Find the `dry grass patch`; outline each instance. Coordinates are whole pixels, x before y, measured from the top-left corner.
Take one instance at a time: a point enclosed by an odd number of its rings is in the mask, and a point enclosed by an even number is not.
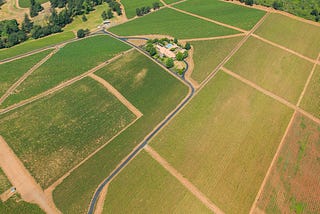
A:
[[[274,42],[307,56],[314,59],[317,57],[320,50],[320,28],[317,26],[305,23],[285,16],[280,14],[270,14],[264,22],[258,29],[256,32],[256,34]]]
[[[279,96],[280,96],[295,104],[298,100],[313,66],[313,64],[309,62],[283,50],[263,42],[255,38],[251,37],[231,59],[225,66],[225,67],[238,74],[255,83]]]
[[[320,168],[320,125],[316,124],[312,121],[298,114],[295,119],[293,124],[287,136],[282,149],[261,196],[258,202],[258,209],[262,210],[267,213],[320,213],[320,180],[319,176]]]

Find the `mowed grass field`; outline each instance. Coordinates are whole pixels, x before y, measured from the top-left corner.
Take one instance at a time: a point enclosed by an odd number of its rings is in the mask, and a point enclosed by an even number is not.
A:
[[[15,83],[18,79],[38,62],[47,55],[54,50],[48,50],[23,58],[10,62],[2,64],[0,64],[0,97],[9,89],[11,85]]]
[[[148,154],[144,150],[109,184],[103,210],[103,214],[114,213],[184,213],[210,213],[212,212],[193,195],[174,177],[168,172]]]
[[[192,73],[192,78],[200,83],[216,68],[219,64],[231,51],[240,41],[244,37],[234,37],[236,38],[220,39],[216,40],[196,41],[190,42],[190,43],[194,49],[193,57],[194,65],[194,69]]]
[[[248,213],[263,180],[272,159],[288,124],[292,111],[283,105],[224,73],[220,71],[216,75],[176,117],[151,142],[151,146],[178,171],[191,182],[225,213]]]
[[[46,188],[92,152],[111,138],[135,119],[135,115],[115,97],[111,94],[101,85],[94,80],[87,77],[55,94],[49,96],[41,100],[8,113],[0,116],[0,133],[42,187]]]
[[[103,11],[107,11],[109,9],[108,4],[104,2],[100,5],[94,7],[94,11],[92,11],[88,14],[85,14],[87,19],[88,20],[84,22],[82,19],[82,15],[80,15],[73,17],[73,19],[72,23],[69,24],[64,27],[64,31],[76,31],[80,29],[93,29],[91,30],[97,29],[98,25],[100,25],[103,21],[101,15]]]
[[[102,35],[98,35],[74,42],[68,44],[60,50],[34,72],[18,87],[14,94],[8,97],[2,105],[6,107],[36,95],[49,89],[67,80],[77,76],[112,58],[121,52],[128,50],[131,47],[123,43],[108,36]]]
[[[219,36],[240,33],[232,29],[226,28],[204,20],[202,20],[186,14],[178,12],[168,8],[165,8],[158,11],[145,16],[125,23],[111,28],[109,30],[114,33],[118,35],[124,36],[141,35],[149,35],[154,34],[167,35],[175,37],[179,39],[198,38]]]
[[[163,4],[158,0],[121,0],[122,5],[123,4],[126,14],[127,18],[132,18],[136,16],[136,9],[138,8],[145,7],[149,6],[151,8],[153,7],[153,3],[155,2],[159,2],[161,7]]]
[[[284,144],[273,168],[270,176],[259,200],[258,208],[266,213],[320,213],[320,193],[320,180],[319,176],[320,168],[320,125],[315,123],[301,115],[297,114],[293,124],[285,140]]]
[[[98,75],[105,79],[111,84],[136,107],[143,113],[143,116],[91,158],[72,173],[54,190],[53,195],[54,200],[58,208],[64,213],[73,213],[78,214],[87,212],[88,205],[97,187],[111,172],[120,162],[126,156],[133,150],[133,148],[143,140],[159,122],[163,120],[168,113],[172,111],[187,94],[188,88],[175,78],[160,67],[138,52],[134,51],[127,54],[96,73]]]
[[[40,214],[44,214],[44,212],[36,205],[28,203],[22,200],[20,196],[17,193],[14,195],[9,199],[5,202],[0,201],[0,213],[7,214],[18,214],[25,213]],[[0,194],[12,187],[11,183],[10,183],[2,169],[0,167]]]
[[[300,106],[304,109],[311,113],[317,117],[320,118],[320,66],[317,66],[317,67],[314,73],[306,91],[306,93],[305,93]]]
[[[295,51],[313,59],[316,59],[320,51],[320,28],[317,26],[305,23],[279,14],[270,14],[261,26],[257,29],[256,34],[271,41],[284,46]]]
[[[313,66],[311,62],[307,61],[281,49],[268,44],[255,38],[251,37],[230,60],[225,66],[228,69],[240,75],[277,95],[282,97],[294,104],[297,102]]]
[[[259,10],[238,5],[232,4],[218,0],[188,0],[174,6],[175,7],[198,15],[218,21],[227,24],[246,30],[250,30],[263,16],[267,12]]]
[[[1,49],[0,52],[0,60],[6,59],[12,57],[41,48],[52,45],[56,44],[75,38],[75,36],[73,32],[61,32],[63,33],[55,34],[46,37],[35,40],[31,40],[31,39],[27,41],[15,46],[8,49]]]

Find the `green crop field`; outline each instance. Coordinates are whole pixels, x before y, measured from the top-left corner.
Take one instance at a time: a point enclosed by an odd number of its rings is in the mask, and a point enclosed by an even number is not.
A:
[[[249,30],[262,18],[265,13],[265,11],[249,8],[242,6],[224,2],[219,0],[188,0],[180,4],[178,4],[174,7],[208,18],[240,28],[245,30]]]
[[[266,213],[319,213],[320,211],[320,194],[319,196],[320,188],[319,178],[320,166],[319,161],[320,147],[320,125],[298,114],[295,118],[294,122],[289,132],[274,166],[268,179],[265,187],[259,200],[258,208]]]
[[[266,96],[224,73],[219,71],[217,75],[201,90],[188,106],[183,109],[177,117],[152,140],[151,146],[176,169],[197,187],[221,209],[226,213],[248,213],[257,193],[291,116],[293,111]],[[189,130],[184,132],[178,130]]]
[[[130,47],[119,41],[108,36],[100,35],[101,36],[96,36],[68,44],[60,50],[40,67],[35,71],[17,88],[17,92],[8,97],[2,105],[6,107],[13,104],[36,95],[49,89],[67,80],[77,76],[110,59],[121,52],[128,50]]]
[[[105,79],[111,84],[142,112],[143,116],[100,151],[78,168],[57,187],[53,193],[54,200],[58,208],[64,213],[87,213],[88,205],[95,190],[101,181],[108,176],[124,157],[128,155],[137,144],[141,142],[144,138],[158,123],[164,119],[166,115],[174,109],[187,93],[187,87],[185,86],[172,76],[144,56],[137,52],[130,52],[118,60],[113,62],[108,66],[97,72],[97,74]]]
[[[39,61],[51,52],[53,50],[47,50],[27,57],[10,62],[2,64],[0,64],[0,97],[9,89],[11,85],[15,83],[19,78],[31,68]]]
[[[17,193],[14,195],[9,199],[5,202],[0,201],[0,213],[7,214],[18,214],[25,213],[40,214],[44,214],[44,212],[37,206],[33,204],[27,203],[21,199],[21,198]],[[0,167],[0,194],[7,190],[12,186],[4,173]]]
[[[165,3],[170,4],[175,3],[180,1],[182,0],[164,0]]]
[[[263,24],[260,26],[256,32],[256,34],[272,41],[276,43],[284,46],[295,51],[311,58],[316,59],[320,51],[320,28],[317,26],[309,24],[293,19],[287,17],[279,14],[270,14]]]
[[[31,6],[30,1],[31,0],[19,0],[19,6],[23,8],[29,8]],[[39,2],[41,4],[48,2],[50,0],[36,0],[36,2]]]
[[[305,93],[301,103],[301,107],[314,115],[319,118],[320,118],[320,66],[317,66],[317,67],[308,86],[306,93]]]
[[[162,7],[162,2],[161,4],[159,0],[121,0],[122,5],[123,4],[126,14],[127,18],[132,18],[136,16],[136,8],[147,7],[148,5],[151,9],[152,7],[154,2],[159,2]]]
[[[33,39],[34,40],[31,39],[27,41],[15,46],[8,49],[0,49],[0,60],[1,60],[12,57],[41,48],[52,45],[69,40],[75,37],[74,33],[72,32],[61,32],[63,33],[56,34],[35,40]]]
[[[281,49],[268,44],[255,38],[250,38],[232,58],[226,65],[225,67],[242,76],[277,95],[282,97],[295,104],[298,100],[313,66],[311,62],[307,61]]]
[[[112,95],[101,85],[90,78],[86,78],[68,87],[57,93],[12,112],[0,116],[0,133],[22,161],[42,187],[47,187],[96,149],[106,142],[136,118],[120,101]]]
[[[194,69],[192,73],[192,78],[200,83],[215,69],[218,65],[231,51],[236,45],[244,37],[235,37],[237,38],[222,39],[216,40],[198,41],[190,42],[194,49],[193,57],[194,63]]]
[[[106,199],[104,205],[103,213],[166,213],[212,213],[207,208],[168,172],[150,156],[144,151],[142,151],[137,158],[133,160],[127,168],[112,181],[108,187]]]
[[[158,11],[145,16],[114,27],[110,28],[110,31],[114,33],[122,36],[143,35],[157,34],[164,35],[168,35],[182,39],[195,38],[210,37],[226,35],[240,33],[234,30],[223,27],[210,22],[199,19],[192,16],[181,13],[168,8],[166,8]]]

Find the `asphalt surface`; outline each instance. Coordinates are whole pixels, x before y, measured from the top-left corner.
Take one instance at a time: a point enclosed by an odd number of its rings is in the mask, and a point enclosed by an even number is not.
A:
[[[183,81],[190,89],[191,90],[188,96],[178,105],[176,109],[167,116],[165,120],[160,123],[144,140],[145,141],[141,142],[139,146],[132,152],[130,154],[111,174],[102,182],[96,190],[94,194],[89,207],[88,214],[93,214],[95,209],[96,204],[98,200],[100,194],[104,187],[117,175],[118,175],[121,170],[128,165],[128,164],[149,142],[165,125],[167,125],[170,120],[183,108],[194,95],[195,90],[191,83],[186,80],[185,81],[184,74],[181,77],[177,74],[168,69],[165,69],[169,72],[170,72],[175,75]],[[103,32],[106,34],[116,39],[120,40],[129,45],[141,51],[142,50],[138,47],[128,42],[127,39],[140,39],[149,40],[146,38],[132,38],[118,37],[115,35],[111,34],[107,32]],[[158,64],[159,62],[155,60],[155,59],[148,55],[149,58]],[[188,65],[186,61],[186,68],[184,73],[188,70]]]

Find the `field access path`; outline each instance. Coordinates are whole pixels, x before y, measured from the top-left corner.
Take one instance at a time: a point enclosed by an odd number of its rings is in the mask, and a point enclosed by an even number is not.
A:
[[[0,135],[0,165],[3,170],[11,183],[21,195],[22,199],[27,202],[35,203],[41,207],[46,213],[51,214],[61,213],[55,206],[54,202],[47,197],[46,196],[43,191],[39,184],[38,185],[32,176],[20,160],[15,154],[2,137]]]
[[[151,132],[146,137],[126,158],[122,160],[122,161],[106,179],[99,185],[94,194],[88,209],[88,214],[93,214],[100,194],[107,185],[128,165],[139,153],[150,141],[155,136],[181,111],[204,86],[209,82],[224,65],[240,48],[264,21],[270,13],[268,11],[250,31],[246,32],[246,35],[229,54],[213,71],[202,83],[196,92],[192,84],[184,78],[180,78],[177,74],[175,74],[149,55],[142,50],[138,47],[130,43],[123,38],[108,31],[103,32],[129,45],[150,59],[161,67],[169,73],[174,76],[185,84],[189,87],[189,93],[185,99]],[[218,207],[211,202],[211,205],[214,205],[217,209]],[[219,209],[222,213],[224,212]],[[174,171],[178,172],[177,170]],[[178,181],[181,182],[181,180]]]

